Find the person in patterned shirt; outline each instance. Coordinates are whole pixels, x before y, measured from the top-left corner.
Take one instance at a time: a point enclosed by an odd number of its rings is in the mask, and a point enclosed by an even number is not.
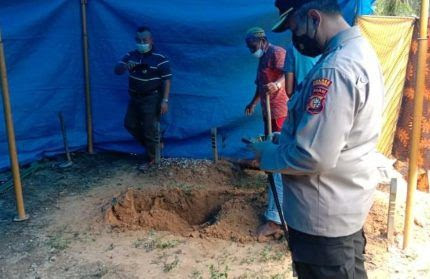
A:
[[[270,44],[263,29],[259,27],[254,27],[248,30],[246,37],[246,44],[253,56],[259,59],[259,63],[255,82],[256,86],[255,93],[251,101],[245,108],[245,114],[249,116],[253,114],[256,106],[260,102],[262,107],[265,133],[268,134],[266,103],[266,95],[270,95],[271,123],[273,132],[280,132],[283,124],[287,116],[287,104],[288,98],[286,93],[285,84],[284,61],[285,63],[286,50],[281,47]],[[275,203],[272,191],[268,189],[268,203],[266,211],[264,215],[266,222],[256,230],[259,241],[264,241],[269,236],[283,233],[280,227],[281,221]],[[274,174],[273,177],[281,205],[283,198],[283,189],[282,178],[280,174]]]

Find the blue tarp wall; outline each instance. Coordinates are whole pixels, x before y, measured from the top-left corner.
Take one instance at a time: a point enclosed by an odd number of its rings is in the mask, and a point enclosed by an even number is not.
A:
[[[220,152],[222,156],[238,157],[246,153],[239,138],[262,133],[261,109],[252,117],[245,117],[243,111],[253,94],[257,60],[251,56],[244,44],[244,34],[248,28],[257,25],[269,30],[278,17],[272,1],[262,0],[224,0],[212,1],[190,0],[149,0],[141,1],[89,0],[87,12],[89,34],[91,86],[95,147],[100,150],[111,150],[140,153],[144,151],[123,128],[123,119],[128,101],[126,76],[117,76],[113,74],[114,65],[126,52],[134,48],[134,34],[137,26],[146,25],[152,28],[158,51],[169,56],[174,75],[169,114],[164,119],[165,156],[182,156],[200,158],[211,157],[209,134],[210,127],[219,127]],[[64,116],[72,149],[83,149],[86,144],[83,62],[81,31],[80,0],[0,0],[0,21],[5,51],[15,130],[20,162],[27,163],[45,156],[64,152],[57,113],[61,111]],[[356,14],[370,14],[372,0],[340,0],[346,18],[351,22]],[[9,166],[5,124],[2,112],[0,118],[0,169]],[[268,32],[269,41],[282,46],[288,42],[287,34],[276,35]]]

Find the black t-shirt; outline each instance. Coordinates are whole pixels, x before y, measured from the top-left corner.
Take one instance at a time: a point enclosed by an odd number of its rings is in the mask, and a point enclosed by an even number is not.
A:
[[[172,78],[172,73],[171,73],[169,60],[163,55],[152,51],[148,53],[141,53],[135,50],[128,53],[121,59],[120,63],[128,64],[130,62],[134,62],[136,65],[129,74],[129,93],[139,93],[144,94],[152,92],[159,89],[163,80],[168,80]]]

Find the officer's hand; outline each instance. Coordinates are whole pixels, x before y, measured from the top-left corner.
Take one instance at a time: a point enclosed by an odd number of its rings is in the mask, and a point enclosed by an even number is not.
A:
[[[273,94],[277,92],[280,89],[276,82],[272,82],[270,83],[269,83],[265,85],[264,84],[264,88],[266,92],[266,94]]]
[[[161,115],[166,114],[168,111],[168,104],[166,102],[162,102],[161,104],[160,111]]]
[[[262,159],[262,154],[266,152],[266,150],[267,150],[273,147],[274,144],[270,141],[265,141],[261,142],[256,142],[248,144],[247,147],[249,150],[253,151],[255,155],[254,160],[258,163],[258,167],[260,167],[261,157]]]
[[[127,64],[127,68],[130,72],[131,71],[136,67],[136,63],[132,61],[129,61]]]
[[[245,115],[247,116],[251,116],[254,112],[255,108],[255,105],[253,104],[248,104],[246,107],[245,111]]]

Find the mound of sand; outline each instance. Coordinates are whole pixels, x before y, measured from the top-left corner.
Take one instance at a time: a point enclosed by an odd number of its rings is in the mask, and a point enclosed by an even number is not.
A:
[[[129,190],[112,200],[112,205],[106,210],[105,221],[113,227],[123,229],[138,229],[142,228],[173,232],[184,236],[201,237],[211,237],[242,242],[256,241],[255,230],[260,224],[265,202],[264,193],[260,190],[217,189],[193,189],[188,191],[175,188],[173,189],[165,189]]]

